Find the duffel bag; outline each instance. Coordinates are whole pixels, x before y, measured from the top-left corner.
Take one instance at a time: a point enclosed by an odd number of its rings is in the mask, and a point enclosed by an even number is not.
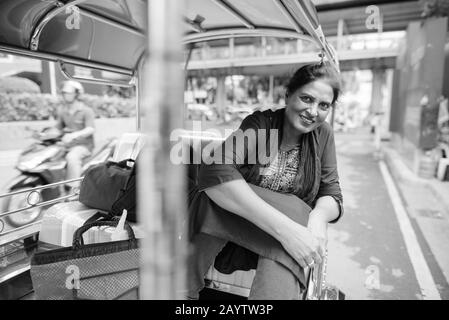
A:
[[[120,192],[118,197],[112,206],[110,214],[114,216],[121,216],[125,208],[127,211],[127,221],[133,222],[137,222],[136,215],[136,162],[133,167],[124,188]]]
[[[134,163],[134,160],[129,159],[118,162],[114,162],[110,161],[93,166],[86,171],[80,187],[79,201],[89,207],[108,212],[110,212],[113,205],[118,198],[122,190],[126,185],[132,172],[132,167],[128,163]]]

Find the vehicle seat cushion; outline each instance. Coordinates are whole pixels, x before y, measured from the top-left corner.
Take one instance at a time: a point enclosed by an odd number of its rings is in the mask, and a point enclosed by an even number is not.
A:
[[[142,148],[145,142],[145,134],[137,132],[132,133],[124,133],[120,138],[118,142],[114,152],[112,161],[117,162],[128,159],[133,159],[134,161]]]

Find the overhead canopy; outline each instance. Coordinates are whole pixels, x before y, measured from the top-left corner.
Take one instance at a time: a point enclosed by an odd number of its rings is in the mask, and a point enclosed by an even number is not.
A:
[[[337,64],[334,51],[326,42],[319,24],[317,13],[313,4],[310,0],[186,0],[186,15],[184,19],[189,27],[184,43],[188,43],[234,37],[263,36],[268,36],[309,39],[317,43],[326,54],[331,62]]]
[[[52,60],[63,59],[67,62],[72,62],[123,73],[131,74],[144,50],[145,43],[144,27],[145,23],[146,3],[142,0],[101,0],[79,1],[7,0],[0,0],[0,45],[2,50],[20,54],[44,54],[40,57]]]
[[[0,0],[0,51],[33,56],[55,61],[62,60],[66,63],[71,63],[131,75],[137,67],[139,59],[143,53],[146,45],[145,32],[147,4],[144,0]],[[316,42],[327,54],[330,59],[334,61],[332,49],[327,45],[318,23],[317,14],[311,0],[185,0],[184,4],[186,8],[184,19],[188,27],[184,39],[185,43],[230,37],[271,35],[276,37],[307,38]]]

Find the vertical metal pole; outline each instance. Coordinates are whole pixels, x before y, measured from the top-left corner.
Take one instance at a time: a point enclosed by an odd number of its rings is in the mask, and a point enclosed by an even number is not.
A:
[[[299,39],[297,39],[296,42],[296,50],[298,54],[302,53],[303,49],[303,40]]]
[[[136,104],[136,117],[135,121],[136,125],[136,132],[141,132],[141,120],[140,122],[141,108],[142,104],[140,98],[141,100],[141,96],[140,93],[142,89],[141,90],[141,85],[140,76],[141,75],[137,74],[135,80],[135,86],[136,94],[135,98]],[[139,72],[141,72],[141,70],[143,69],[139,68]]]
[[[181,299],[180,292],[184,289],[185,278],[186,244],[178,239],[187,216],[184,212],[186,210],[184,180],[184,169],[180,166],[175,166],[170,160],[170,134],[174,128],[181,128],[182,124],[183,91],[182,52],[181,38],[182,30],[182,2],[177,0],[148,0],[147,61],[143,68],[143,79],[141,95],[143,104],[142,127],[147,136],[147,142],[141,154],[138,169],[138,214],[144,229],[141,254],[140,290],[142,299]]]
[[[50,89],[51,95],[55,96],[56,98],[57,94],[57,89],[56,78],[56,74],[55,63],[53,62],[48,62],[49,67],[50,85]]]
[[[344,25],[344,21],[343,19],[339,19],[338,21],[337,36],[337,52],[341,52],[343,49],[343,41]]]
[[[274,75],[270,75],[269,78],[269,92],[268,99],[270,103],[273,103],[274,99]]]
[[[217,109],[219,113],[220,117],[223,122],[225,122],[226,109],[227,105],[226,90],[225,81],[226,77],[223,75],[218,75],[217,78],[217,82],[216,101]]]
[[[229,58],[232,59],[233,59],[235,54],[234,51],[235,46],[234,42],[234,38],[229,38]]]
[[[265,57],[267,54],[267,40],[265,36],[262,36],[261,39],[261,53],[262,57]]]

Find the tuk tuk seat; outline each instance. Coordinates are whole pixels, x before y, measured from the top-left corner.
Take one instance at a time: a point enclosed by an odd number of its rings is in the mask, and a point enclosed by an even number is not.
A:
[[[211,289],[248,298],[255,274],[255,268],[247,271],[241,270],[237,270],[230,274],[225,274],[220,272],[215,268],[213,263],[209,269],[205,276],[205,287]],[[189,183],[197,183],[200,164],[194,163],[193,159],[201,159],[203,149],[210,141],[211,143],[210,137],[201,136],[197,137],[192,137],[184,142],[188,144],[189,154],[189,163],[187,167],[187,172]],[[198,144],[192,141],[196,139],[201,140]]]
[[[120,138],[115,149],[114,153],[112,157],[112,161],[117,162],[128,159],[133,159],[134,161],[137,157],[145,142],[145,134],[137,132],[131,133],[124,133]]]

